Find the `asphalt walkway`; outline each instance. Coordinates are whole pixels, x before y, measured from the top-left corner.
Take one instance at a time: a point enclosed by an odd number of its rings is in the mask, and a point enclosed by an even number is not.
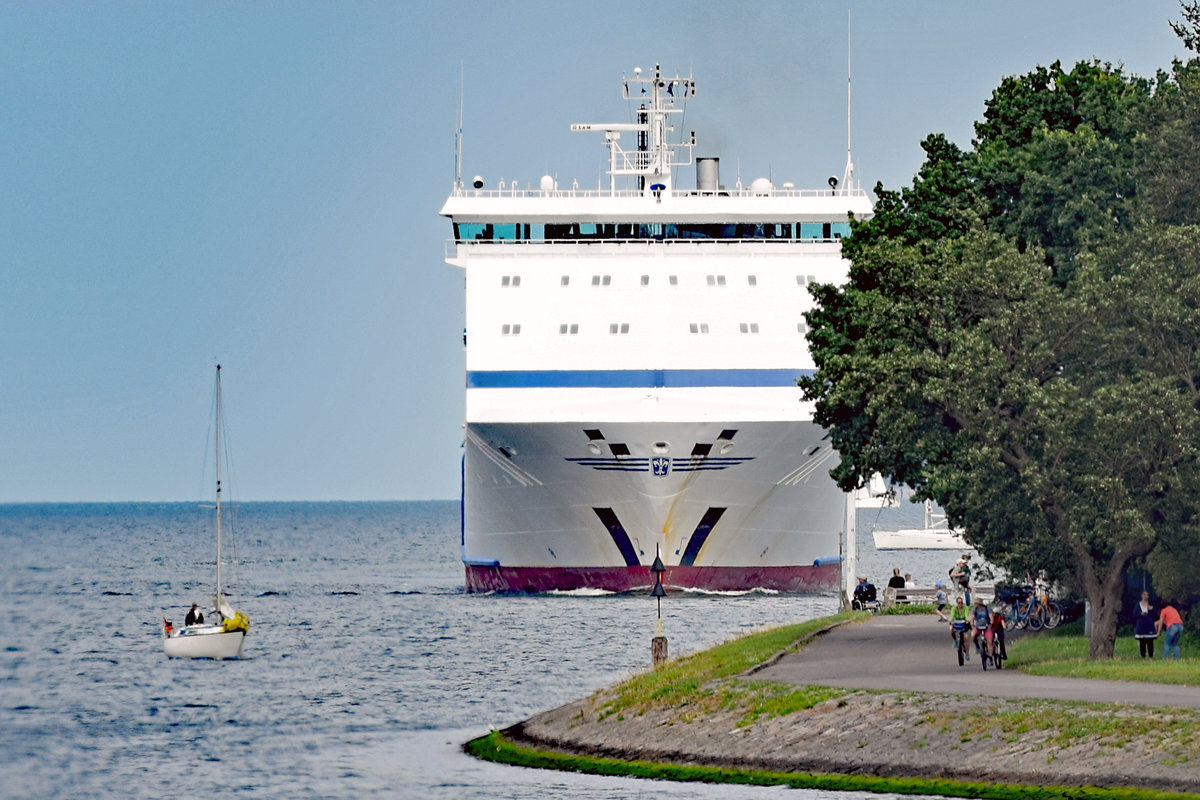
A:
[[[1200,686],[1181,686],[1150,683],[1036,676],[1008,669],[983,671],[972,648],[971,660],[959,668],[947,625],[928,615],[894,616],[881,615],[861,623],[842,625],[754,674],[754,678],[805,685],[814,684],[847,688],[906,690],[984,696],[1042,698],[1081,701],[1116,702],[1150,706],[1200,708]]]

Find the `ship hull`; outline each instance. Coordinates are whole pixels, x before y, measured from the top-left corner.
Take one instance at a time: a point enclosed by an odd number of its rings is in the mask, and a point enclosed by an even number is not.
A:
[[[468,423],[464,461],[462,550],[468,592],[528,592],[593,589],[620,592],[649,588],[655,580],[649,569],[657,556],[664,562],[666,587],[712,591],[771,590],[789,592],[835,591],[839,578],[840,544],[847,499],[827,474],[838,461],[819,427],[803,421],[710,422]]]
[[[648,567],[581,567],[507,567],[470,564],[465,567],[466,588],[468,592],[537,593],[594,589],[618,593],[650,590],[655,578]],[[839,585],[840,563],[834,562],[799,566],[753,567],[669,567],[663,575],[663,584],[667,591],[688,590],[706,592],[741,592],[756,589],[789,593],[814,593],[836,591]]]

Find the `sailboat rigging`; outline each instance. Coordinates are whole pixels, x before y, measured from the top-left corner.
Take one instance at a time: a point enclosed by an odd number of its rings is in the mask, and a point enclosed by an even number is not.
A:
[[[215,401],[215,479],[216,581],[209,621],[188,625],[177,630],[164,618],[164,649],[167,656],[173,658],[198,658],[231,659],[240,657],[249,625],[249,619],[243,612],[233,610],[226,601],[221,575],[222,557],[222,498],[221,467],[222,443],[221,366],[216,366]]]

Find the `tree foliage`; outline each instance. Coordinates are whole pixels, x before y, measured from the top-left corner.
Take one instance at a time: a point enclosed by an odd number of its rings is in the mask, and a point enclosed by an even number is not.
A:
[[[1172,29],[1188,49],[1200,54],[1200,2],[1193,1],[1189,4],[1181,1],[1181,9],[1184,16],[1183,22],[1170,22]]]
[[[1166,559],[1200,555],[1196,499],[1200,485],[1200,223],[1195,199],[1177,196],[1197,180],[1200,115],[1200,61],[1145,80],[1093,60],[1066,71],[1057,63],[1002,82],[989,99],[970,153],[936,134],[923,141],[926,158],[911,187],[891,192],[878,185],[876,214],[856,224],[842,251],[852,263],[845,286],[815,286],[809,340],[818,371],[802,384],[843,458],[833,474],[845,490],[857,487],[878,471],[938,502],[988,559],[1017,573],[1041,569],[1080,588],[1092,603],[1092,657],[1111,656],[1126,568],[1141,559],[1158,570]],[[1188,590],[1187,571],[1179,570],[1174,591]]]

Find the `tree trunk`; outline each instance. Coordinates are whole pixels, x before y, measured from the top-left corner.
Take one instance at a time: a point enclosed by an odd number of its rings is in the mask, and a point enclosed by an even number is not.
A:
[[[1122,584],[1110,580],[1100,583],[1093,584],[1094,592],[1089,589],[1088,596],[1091,618],[1091,632],[1089,642],[1089,658],[1093,660],[1104,659],[1112,659],[1114,655],[1115,640],[1122,595]]]

